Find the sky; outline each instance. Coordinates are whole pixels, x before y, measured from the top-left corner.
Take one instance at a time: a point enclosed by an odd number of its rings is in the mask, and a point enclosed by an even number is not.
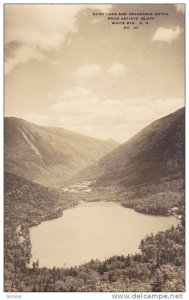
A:
[[[33,4],[5,4],[4,9],[4,43],[5,97],[4,101],[5,115],[18,117],[40,125],[62,127],[86,135],[102,139],[114,139],[120,142],[125,142],[140,130],[155,120],[171,113],[184,106],[185,88],[184,68],[185,26],[185,7],[181,4],[123,4],[118,5],[54,4],[37,5]],[[131,24],[129,29],[124,29],[123,25],[114,24],[108,18],[115,17],[113,13],[132,13],[153,13],[154,19],[147,24],[140,25],[138,30]],[[154,17],[154,13],[159,14]]]

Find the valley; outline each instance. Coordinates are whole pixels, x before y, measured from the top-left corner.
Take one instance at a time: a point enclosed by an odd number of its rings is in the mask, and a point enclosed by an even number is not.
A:
[[[45,127],[33,124],[22,119],[11,117],[6,117],[4,123],[5,129],[5,133],[4,137],[5,141],[5,170],[19,176],[23,176],[38,183],[48,187],[59,187],[64,182],[72,178],[75,174],[96,161],[116,147],[118,143],[112,140],[101,140],[78,134],[68,130],[61,128]]]
[[[187,3],[163,3],[100,2],[94,3],[42,3],[35,3],[3,1],[2,6],[3,34],[3,46],[2,125],[2,165],[3,169],[2,188],[3,197],[2,218],[2,299],[11,298],[35,299],[39,300],[77,298],[108,298],[117,299],[157,298],[163,300],[183,298],[187,295],[186,234],[185,230],[187,213],[186,149],[187,102],[186,95],[186,55]]]
[[[63,192],[74,193],[78,193],[82,192],[89,193],[92,191],[91,184],[95,181],[83,181],[81,182],[76,183],[78,184],[73,184],[66,187],[63,187],[61,188]]]
[[[6,174],[5,207],[5,233],[6,237],[5,250],[5,291],[12,291],[84,291],[168,291],[172,291],[174,286],[175,291],[183,291],[184,287],[184,274],[183,270],[184,256],[184,223],[177,221],[178,226],[169,229],[155,234],[147,235],[141,242],[139,247],[140,253],[124,255],[115,255],[103,260],[95,258],[87,263],[69,268],[65,266],[53,267],[48,267],[42,266],[38,258],[32,260],[32,246],[30,236],[30,227],[39,224],[43,221],[58,218],[57,220],[61,221],[61,214],[56,214],[57,208],[61,206],[61,211],[78,205],[78,198],[73,197],[72,193],[60,193],[60,191],[48,189],[12,174]],[[158,273],[163,274],[169,272],[170,275],[165,282],[159,281]],[[111,205],[111,202],[106,202],[108,206],[114,210],[114,205],[121,208],[118,204]],[[49,231],[47,235],[51,246],[51,235]],[[90,214],[86,213],[87,217],[91,220]],[[112,235],[109,227],[108,231],[111,237]],[[129,239],[125,237],[126,245]],[[79,256],[76,246],[76,256]],[[122,229],[124,234],[125,229],[123,225]],[[96,205],[96,201],[90,204]],[[79,239],[79,245],[83,240]],[[12,198],[15,202],[10,202]],[[100,205],[104,203],[100,200]],[[164,217],[167,221],[169,217]],[[27,186],[30,192],[28,194]],[[25,201],[30,198],[29,202]],[[40,206],[38,201],[40,198]],[[84,215],[81,219],[85,219]],[[123,211],[127,209],[122,208]],[[43,237],[39,239],[42,241]]]
[[[116,146],[113,141],[104,142],[85,137],[56,128],[44,128],[20,119],[12,118],[6,119],[5,134],[5,198],[4,202],[5,220],[5,291],[12,291],[184,291],[184,263],[185,239],[184,235],[185,215],[184,169],[185,165],[184,156],[184,108],[174,113],[152,123],[127,142]],[[30,231],[35,232],[49,222],[54,225],[62,220],[68,222],[65,230],[56,228],[54,234],[51,225],[47,229],[46,239],[49,250],[54,245],[58,245],[62,238],[74,243],[68,248],[74,249],[73,256],[77,260],[83,250],[73,244],[84,246],[86,250],[85,260],[73,263],[48,265],[42,264],[40,258],[35,255],[32,260],[32,245]],[[122,233],[121,240],[125,242],[120,247],[120,252],[114,249],[99,256],[94,252],[94,256],[87,256],[92,251],[87,248],[88,237],[97,237],[96,244],[100,245],[98,232],[105,231],[100,240],[105,242],[103,250],[118,243],[105,239],[111,236],[120,237],[116,232]],[[129,236],[135,236],[140,226],[150,219],[151,224],[159,219],[157,230],[145,231],[140,235],[133,251],[126,248],[129,241]],[[62,249],[58,248],[60,258],[65,250],[69,255],[65,240]],[[36,238],[36,245],[43,241],[43,234]],[[90,232],[86,239],[82,240],[85,230]],[[162,281],[162,275],[169,274],[166,280]],[[129,219],[130,212],[132,214],[130,222],[126,223]],[[102,225],[107,219],[107,227]],[[68,234],[73,225],[74,231]],[[53,255],[58,257],[53,249]],[[62,234],[56,236],[57,231]],[[97,253],[101,248],[97,246]],[[40,256],[44,254],[44,248]],[[52,241],[56,237],[56,242]]]

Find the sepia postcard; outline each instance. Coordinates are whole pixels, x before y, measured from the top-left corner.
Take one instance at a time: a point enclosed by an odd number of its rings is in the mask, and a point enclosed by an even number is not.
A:
[[[82,298],[94,295],[114,298],[143,299],[155,295],[161,299],[183,299],[186,290],[185,259],[185,3],[112,4],[10,3],[4,3],[4,16],[4,249],[3,294],[5,298],[27,298],[32,292],[32,299],[47,299],[47,293],[51,292],[49,297],[61,299],[78,295]]]

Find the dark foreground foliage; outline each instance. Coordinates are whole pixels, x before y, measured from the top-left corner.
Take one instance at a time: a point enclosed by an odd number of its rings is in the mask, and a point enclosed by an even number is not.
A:
[[[176,228],[173,227],[166,231],[153,235],[148,236],[140,243],[140,252],[134,255],[122,256],[114,256],[102,262],[98,260],[92,260],[87,264],[67,269],[63,268],[40,268],[38,260],[29,267],[29,263],[31,258],[31,246],[29,234],[29,226],[38,225],[41,221],[61,216],[63,209],[73,206],[77,203],[74,199],[66,197],[57,190],[49,189],[36,184],[23,178],[7,173],[5,176],[5,291],[30,292],[64,292],[107,291],[130,291],[179,292],[184,291],[184,241],[185,237],[184,230],[184,221]]]

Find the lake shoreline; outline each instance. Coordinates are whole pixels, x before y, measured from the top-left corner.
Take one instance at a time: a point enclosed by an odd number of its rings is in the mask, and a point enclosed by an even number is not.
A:
[[[53,222],[50,224],[44,221],[44,222],[40,223],[43,224],[43,228],[48,228],[47,232],[47,240],[50,235],[51,237],[51,243],[55,244],[60,243],[60,237],[56,242],[54,235],[56,235],[60,230],[60,232],[64,231],[67,238],[68,240],[67,231],[70,230],[70,225],[72,229],[72,223],[79,218],[81,218],[81,221],[86,218],[85,214],[89,214],[89,211],[91,211],[91,216],[87,220],[88,224],[90,224],[90,222],[97,222],[98,218],[99,212],[99,210],[101,215],[104,210],[104,218],[108,216],[106,216],[108,210],[113,212],[114,215],[115,211],[119,211],[121,214],[119,217],[113,216],[112,214],[115,225],[113,226],[117,226],[118,223],[122,224],[124,221],[126,217],[124,216],[128,214],[132,216],[131,221],[135,222],[134,221],[133,217],[134,218],[138,218],[142,220],[146,218],[150,220],[150,222],[148,226],[149,227],[152,221],[156,219],[155,224],[159,222],[160,223],[170,220],[170,218],[174,218],[176,226],[180,223],[175,221],[178,221],[175,217],[171,216],[153,216],[142,214],[138,212],[131,208],[125,208],[121,206],[121,203],[112,201],[100,201],[92,202],[80,201],[76,206],[72,207],[75,210],[66,209],[66,216],[64,213],[62,217],[62,221],[61,220],[61,218],[52,219]],[[67,221],[70,222],[69,229],[55,229],[53,234],[53,229],[56,224],[61,224],[61,222],[67,222]],[[137,251],[138,251],[138,247],[140,243],[141,239],[143,239],[146,235],[150,233],[152,231],[147,231],[147,232],[143,234],[144,233],[141,234],[140,239],[138,237],[137,248],[135,245],[135,251],[133,251],[128,253],[132,254]],[[118,255],[117,250],[118,252],[119,246],[115,246],[115,252],[113,252],[109,255],[108,253],[105,257],[110,257],[113,255]],[[81,224],[77,224],[76,227],[69,235],[73,240],[74,238],[75,230],[77,233],[78,227]],[[154,234],[159,232],[157,231],[163,231],[167,229],[173,225],[172,222],[169,227],[164,227],[166,228],[160,226],[159,230],[155,230]],[[97,258],[95,255],[89,258],[82,262],[82,264],[88,263],[91,259]],[[105,222],[103,230],[97,227],[98,230],[100,230],[99,233],[104,230],[108,226]],[[30,235],[32,247],[37,247],[32,241],[31,233],[31,229],[30,231]],[[36,242],[38,246],[39,241],[43,238],[45,239],[43,235],[41,235]],[[81,212],[79,211],[83,211],[84,215],[83,216],[77,215],[77,212]],[[121,225],[119,230],[123,230],[125,235],[126,235],[126,229],[123,229]],[[114,232],[115,228],[113,227],[112,235],[116,235],[116,230],[114,234]],[[96,230],[96,227],[93,233],[93,238],[94,240]],[[75,219],[70,220],[73,214],[74,216],[76,213]],[[100,234],[101,238],[101,243],[102,243],[101,247],[103,244],[103,239],[104,239]],[[85,226],[81,229],[83,233],[84,231],[85,233]],[[52,253],[55,253],[56,249],[52,249]],[[33,255],[35,261],[35,257],[37,257],[40,259],[37,255]],[[123,250],[123,252],[120,252],[121,255],[125,255]],[[38,225],[33,231],[33,232],[37,230]],[[114,243],[119,243],[119,239],[118,241],[114,241]],[[68,248],[72,249],[73,247],[70,245]],[[50,246],[46,245],[47,250]],[[57,267],[61,265],[61,263],[56,265],[58,266]],[[136,232],[140,231],[138,228]],[[77,236],[75,236],[76,241],[77,240]],[[82,244],[82,238],[80,242]],[[80,263],[77,263],[77,265],[80,265]],[[50,267],[47,264],[46,267]],[[67,267],[71,267],[73,265],[71,265]],[[121,216],[122,219],[119,219],[120,217]],[[65,250],[69,252],[71,251],[67,250]],[[86,242],[84,241],[83,241],[84,244]],[[76,246],[79,247],[79,244]],[[98,213],[96,216],[97,211]],[[102,259],[98,257],[99,258],[97,259]],[[87,226],[90,227],[90,225]],[[62,234],[61,237],[62,239]]]

